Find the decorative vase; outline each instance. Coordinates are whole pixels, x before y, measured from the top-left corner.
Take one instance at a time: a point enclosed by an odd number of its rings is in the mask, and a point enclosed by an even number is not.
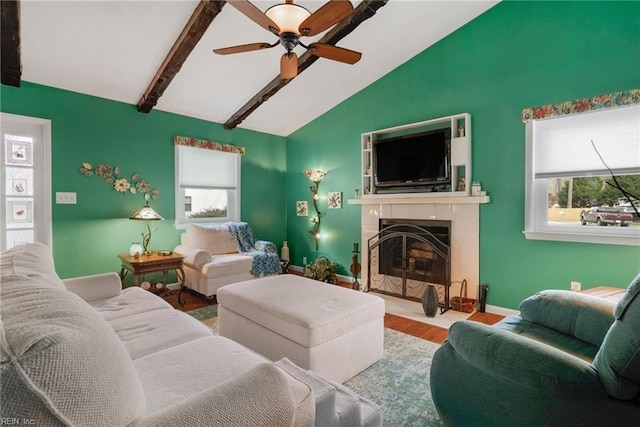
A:
[[[422,299],[422,305],[426,316],[432,318],[436,316],[438,305],[438,295],[436,287],[432,285],[428,285],[423,294]]]
[[[290,253],[287,240],[283,242],[283,246],[281,249],[281,254],[280,256],[281,260],[288,261],[290,260]]]
[[[360,290],[360,285],[358,281],[358,275],[361,271],[361,265],[358,260],[358,256],[359,252],[358,243],[354,243],[352,259],[352,263],[350,266],[350,270],[353,276],[354,280],[352,284],[352,290]]]
[[[143,252],[143,248],[141,244],[137,242],[133,242],[135,243],[132,243],[129,250],[129,254],[133,257],[140,257],[140,256]]]

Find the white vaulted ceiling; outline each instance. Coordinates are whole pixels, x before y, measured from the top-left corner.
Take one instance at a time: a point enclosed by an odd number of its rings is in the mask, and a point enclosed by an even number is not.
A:
[[[81,1],[21,0],[21,44],[22,80],[132,104],[138,103],[198,3],[194,0],[166,1],[151,0],[129,1]],[[386,5],[336,45],[362,52],[362,59],[353,66],[321,58],[248,116],[238,127],[285,136],[305,125],[493,6],[497,1],[446,1],[390,0]],[[284,49],[279,46],[265,50],[223,56],[214,54],[211,49],[255,42],[275,42],[277,38],[229,5],[225,5],[188,58],[159,101],[155,109],[223,123],[252,97],[279,74],[279,61]],[[295,0],[313,13],[324,1]],[[254,4],[263,11],[278,1],[255,0]],[[320,39],[321,35],[303,38],[305,44]],[[305,51],[299,47],[298,56]]]

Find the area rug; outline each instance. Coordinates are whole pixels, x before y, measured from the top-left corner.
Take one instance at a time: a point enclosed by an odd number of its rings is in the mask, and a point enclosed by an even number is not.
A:
[[[384,358],[343,384],[363,397],[371,400],[381,406],[384,412],[384,426],[397,427],[442,426],[431,397],[429,380],[432,357],[439,345],[385,327],[384,334]],[[187,312],[204,323],[217,333],[217,306],[213,305]]]

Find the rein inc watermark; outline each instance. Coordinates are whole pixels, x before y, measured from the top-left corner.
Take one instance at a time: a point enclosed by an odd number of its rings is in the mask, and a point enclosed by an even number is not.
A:
[[[0,417],[0,425],[35,425],[36,423],[37,422],[33,419],[27,418],[16,418],[4,417]]]

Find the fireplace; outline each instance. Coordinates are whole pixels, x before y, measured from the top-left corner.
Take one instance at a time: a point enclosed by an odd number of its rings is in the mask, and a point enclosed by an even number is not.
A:
[[[368,281],[370,290],[412,300],[420,301],[428,285],[435,285],[438,290],[439,301],[442,311],[446,311],[449,307],[450,267],[450,240],[451,222],[440,220],[379,219],[379,233],[368,241]]]

